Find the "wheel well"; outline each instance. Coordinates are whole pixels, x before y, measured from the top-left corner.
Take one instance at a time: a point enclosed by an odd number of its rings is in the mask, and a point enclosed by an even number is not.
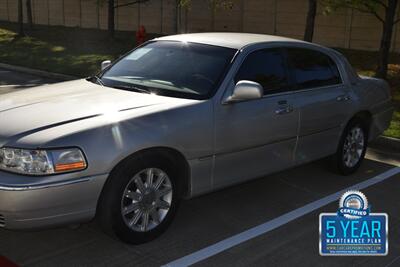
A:
[[[173,167],[173,169],[177,171],[178,179],[178,183],[179,189],[178,187],[179,196],[183,196],[187,194],[189,190],[189,184],[190,170],[189,165],[186,159],[183,154],[176,150],[171,148],[165,147],[152,147],[154,148],[149,148],[138,151],[128,156],[122,160],[114,167],[110,173],[114,172],[117,168],[126,162],[131,160],[135,158],[139,160],[145,157],[157,157],[161,159],[169,162]],[[109,182],[109,178],[108,178],[106,183]]]
[[[372,114],[368,111],[364,110],[366,111],[361,111],[357,113],[353,116],[351,120],[358,119],[362,121],[365,125],[367,128],[369,132],[372,120]]]

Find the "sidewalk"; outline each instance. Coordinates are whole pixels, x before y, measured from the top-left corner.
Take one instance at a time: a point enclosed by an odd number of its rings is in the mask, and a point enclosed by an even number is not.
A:
[[[63,74],[55,73],[39,70],[24,67],[11,65],[3,63],[0,63],[0,68],[1,68],[12,71],[25,73],[42,77],[52,79],[63,81],[70,80],[78,79],[78,77]]]

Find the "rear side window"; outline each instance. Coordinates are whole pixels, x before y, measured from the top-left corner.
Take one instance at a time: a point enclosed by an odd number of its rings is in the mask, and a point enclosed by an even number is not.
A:
[[[323,53],[316,51],[307,49],[295,48],[290,48],[287,50],[292,72],[297,86],[296,85],[297,90],[319,87],[333,85],[341,83],[340,75],[338,69],[336,65],[331,58]]]
[[[264,95],[267,94],[274,93],[287,90],[289,87],[286,64],[285,63],[285,59],[280,49],[267,49],[254,52],[248,55],[241,67],[235,79],[236,83],[242,80],[248,80],[256,82],[262,85],[264,89]]]

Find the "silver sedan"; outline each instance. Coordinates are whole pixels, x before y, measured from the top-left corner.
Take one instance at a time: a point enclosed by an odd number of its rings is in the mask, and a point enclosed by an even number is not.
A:
[[[162,37],[150,41],[128,53],[115,62],[103,62],[99,75],[85,79],[38,87],[4,95],[0,100],[0,227],[11,229],[38,228],[89,221],[96,216],[104,229],[128,243],[137,244],[154,239],[165,231],[176,213],[181,198],[189,198],[329,156],[334,170],[344,175],[355,172],[363,160],[368,142],[383,132],[389,125],[393,111],[388,84],[382,80],[358,76],[343,56],[334,50],[317,45],[286,38],[265,35],[230,33],[203,33]]]

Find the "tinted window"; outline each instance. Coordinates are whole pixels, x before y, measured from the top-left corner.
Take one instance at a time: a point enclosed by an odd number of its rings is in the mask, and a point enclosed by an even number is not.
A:
[[[331,58],[324,54],[320,52],[306,49],[299,49],[288,49],[289,60],[290,60],[294,78],[297,84],[297,89],[302,89],[325,86],[337,84],[341,82],[340,76],[336,65]]]
[[[135,50],[119,61],[103,74],[102,81],[105,86],[121,88],[122,87],[129,89],[129,86],[133,86],[148,90],[155,94],[186,98],[203,99],[208,98],[214,91],[237,50],[226,48],[207,45],[183,42],[161,41],[149,43]]]
[[[266,50],[262,50],[251,53],[245,60],[242,65],[236,77],[235,82],[242,80],[248,80],[260,83],[264,89],[264,94],[273,93],[281,91],[288,89],[288,80],[284,57],[279,49],[270,49]]]

